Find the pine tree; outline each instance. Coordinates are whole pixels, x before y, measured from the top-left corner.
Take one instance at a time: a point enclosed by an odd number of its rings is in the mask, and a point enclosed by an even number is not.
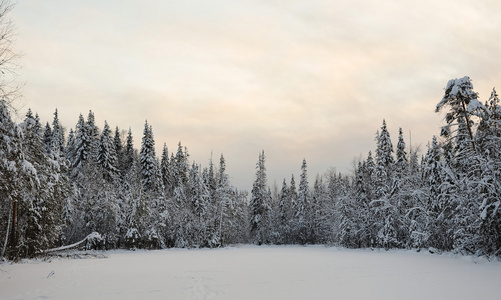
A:
[[[289,189],[284,178],[283,182],[279,197],[278,209],[279,209],[278,215],[279,221],[278,220],[280,237],[278,242],[282,244],[289,243],[290,237],[290,229],[289,224],[291,211],[290,202],[290,198]]]
[[[179,185],[184,185],[187,183],[188,179],[188,171],[189,167],[188,160],[188,155],[187,150],[182,148],[181,142],[178,143],[178,148],[176,154],[173,165],[173,169],[174,177],[176,180],[176,186]],[[172,159],[171,162],[172,164]]]
[[[128,248],[143,248],[143,235],[147,221],[149,210],[145,203],[143,188],[140,178],[140,171],[138,159],[134,154],[134,149],[130,148],[131,150],[130,163],[127,168],[122,181],[118,196],[121,203],[121,215],[119,216],[120,232],[124,239],[124,245]],[[130,129],[129,130],[128,141],[132,141],[132,137]],[[132,147],[132,143],[126,143]]]
[[[267,180],[265,162],[266,158],[263,150],[259,156],[258,162],[256,165],[256,176],[251,193],[250,210],[250,231],[252,242],[259,245],[269,242],[267,234],[269,229],[268,224],[269,220],[270,206],[269,202],[271,197],[267,187]]]
[[[99,145],[100,131],[96,124],[95,119],[94,113],[91,111],[89,111],[86,124],[87,132],[89,140],[90,146],[90,157],[91,157],[93,161],[97,160],[97,154],[99,150]]]
[[[384,197],[390,192],[390,188],[392,184],[392,172],[394,167],[393,148],[389,133],[387,129],[385,120],[383,120],[383,124],[381,128],[381,133],[376,135],[376,139],[377,145],[375,161],[375,170],[373,174],[373,179],[375,186],[375,194],[376,198]]]
[[[134,162],[138,159],[137,156],[135,148],[134,150],[134,145],[132,133],[131,129],[129,128],[126,140],[126,143],[123,156],[123,160],[122,164],[120,168],[123,174],[127,174],[130,170],[130,169]]]
[[[52,146],[52,150],[59,154],[63,154],[65,149],[65,144],[64,131],[59,121],[58,112],[57,108],[54,113],[54,117],[52,125],[52,140],[51,138]]]
[[[48,122],[47,121],[43,134],[43,147],[44,151],[46,154],[50,154],[52,152],[53,148],[53,137],[52,130]]]
[[[372,180],[373,186],[367,189],[373,197],[370,203],[369,218],[371,219],[370,226],[371,245],[380,247],[382,246],[387,247],[385,242],[394,237],[388,238],[386,234],[394,231],[384,228],[390,224],[387,220],[389,216],[394,213],[395,207],[391,200],[391,198],[394,192],[395,178],[393,173],[395,166],[394,167],[393,148],[389,132],[388,132],[385,120],[383,120],[383,124],[381,128],[381,132],[376,134],[376,143],[377,145],[375,161],[375,169],[371,176]]]
[[[140,152],[139,160],[141,168],[141,174],[142,182],[143,186],[146,191],[158,188],[158,183],[156,178],[157,174],[158,163],[155,152],[155,144],[151,127],[146,120],[144,129],[143,134],[142,144]]]
[[[215,188],[214,204],[217,208],[216,213],[216,218],[219,218],[218,222],[219,228],[217,229],[219,240],[220,245],[224,245],[226,241],[230,239],[232,229],[236,226],[233,226],[231,216],[231,209],[234,204],[232,198],[233,194],[233,190],[230,186],[229,177],[226,173],[226,162],[222,153],[219,161],[219,167],[215,178],[216,190]]]
[[[117,171],[121,176],[122,174],[122,168],[124,157],[124,146],[122,142],[121,134],[118,126],[116,126],[113,141],[113,143],[117,157],[117,159],[115,163],[115,167]]]
[[[46,191],[53,188],[48,180],[51,175],[50,162],[48,157],[43,150],[42,129],[38,116],[34,117],[29,109],[25,119],[20,126],[23,131],[23,150],[25,154],[25,160],[24,164],[31,166],[29,183],[20,187],[22,195],[22,200],[18,205],[19,248],[18,252],[20,256],[31,256],[48,248],[55,245],[60,233],[59,227],[60,217],[58,214],[60,206],[53,200],[57,200],[57,194],[51,194]]]
[[[75,148],[75,154],[72,162],[72,168],[77,169],[81,167],[91,159],[91,139],[89,133],[88,127],[86,126],[85,121],[82,115],[80,113],[76,127]]]
[[[116,151],[115,145],[111,137],[111,132],[107,122],[105,120],[105,125],[101,134],[99,148],[97,158],[97,162],[102,171],[103,177],[106,181],[111,182],[117,178],[118,171],[116,167],[118,159]]]
[[[405,149],[406,145],[404,141],[402,128],[399,128],[399,133],[398,142],[396,150],[396,161],[395,165],[396,171],[400,176],[404,175],[407,172],[409,164],[408,165],[407,153]]]
[[[304,244],[312,242],[312,226],[311,203],[311,197],[309,189],[309,185],[308,181],[306,160],[304,159],[301,166],[301,171],[297,200],[295,210],[293,229],[293,234],[297,243]]]
[[[344,203],[351,202],[346,199],[351,197],[351,193],[352,187],[351,183],[353,179],[341,173],[337,175],[333,169],[331,169],[328,174],[328,181],[326,195],[328,203],[326,206],[325,217],[330,224],[328,230],[329,232],[326,237],[327,238],[326,243],[339,243],[338,235],[341,230],[341,225],[343,213],[342,212],[344,208],[347,208]]]
[[[68,136],[68,140],[66,145],[64,153],[67,160],[70,164],[74,161],[75,157],[75,149],[76,145],[75,134],[72,128],[71,128]]]
[[[317,175],[313,188],[312,199],[311,215],[312,221],[312,243],[326,243],[328,239],[331,228],[333,227],[332,224],[335,220],[330,219],[329,212],[330,208],[328,205],[328,192],[321,176]]]
[[[166,144],[164,142],[164,144],[161,157],[160,165],[160,169],[161,171],[163,184],[167,195],[172,195],[175,185],[175,181],[174,177],[172,173],[172,165],[173,161],[169,160],[169,154],[168,149]]]
[[[201,173],[198,164],[193,163],[189,173],[189,177],[188,186],[190,191],[189,200],[191,209],[189,219],[193,223],[188,225],[192,230],[191,237],[189,241],[190,245],[197,247],[214,247],[219,245],[219,234],[217,231],[216,224],[217,217],[215,212],[217,208],[210,201],[210,193],[209,188],[206,183],[207,169],[206,169]]]
[[[212,159],[212,151],[211,153],[211,158],[210,158],[208,171],[207,178],[207,182],[206,182],[212,195],[213,194],[214,194],[216,190],[216,187],[217,185],[214,165]]]
[[[480,180],[475,181],[479,184],[475,186],[476,205],[479,205],[480,216],[474,224],[478,227],[475,232],[478,237],[474,239],[473,244],[469,246],[474,248],[478,254],[492,254],[499,255],[501,251],[501,200],[499,196],[501,193],[501,160],[499,156],[499,152],[501,148],[501,110],[500,101],[494,87],[489,98],[486,102],[477,131],[476,139],[480,153],[477,166],[473,174],[478,173]]]
[[[442,153],[436,137],[434,136],[431,144],[425,157],[424,180],[429,188],[427,203],[427,214],[429,217],[424,220],[425,223],[419,226],[425,230],[423,238],[429,241],[429,245],[442,249],[451,250],[452,244],[452,238],[449,236],[448,240],[445,240],[443,235],[447,232],[450,234],[449,227],[448,216],[447,211],[450,211],[450,202],[443,198],[443,192],[445,177],[445,168],[442,157]]]
[[[445,89],[445,93],[441,101],[436,105],[436,112],[438,112],[448,105],[451,109],[446,115],[445,119],[447,123],[446,128],[447,130],[443,133],[451,132],[451,128],[454,124],[463,125],[463,127],[467,133],[470,144],[473,150],[475,150],[475,143],[474,143],[472,127],[473,127],[472,112],[473,112],[483,105],[478,101],[478,93],[474,92],[471,80],[468,76],[458,79],[453,79],[448,82]]]
[[[352,195],[341,199],[338,207],[340,218],[339,231],[336,237],[342,246],[353,248],[371,247],[374,236],[371,228],[372,224],[372,219],[369,213],[369,207],[370,197],[368,194],[365,177],[368,177],[366,165],[364,168],[364,162],[360,161],[359,162],[355,171],[354,185],[351,191]]]
[[[26,184],[23,180],[23,169],[24,155],[22,147],[22,133],[19,127],[12,120],[5,100],[1,98],[0,103],[0,199],[0,231],[2,239],[1,241],[2,245],[0,257],[4,257],[7,253],[8,256],[15,256],[19,240],[19,227],[18,223],[19,219],[19,206],[22,201],[22,190]]]
[[[296,212],[297,208],[298,195],[296,187],[295,179],[293,174],[292,173],[291,178],[289,191],[289,195],[290,203],[292,209],[291,213],[288,217],[289,220],[292,220]]]
[[[208,212],[209,198],[209,193],[208,188],[205,184],[202,178],[199,168],[197,164],[193,163],[191,168],[189,172],[189,183],[190,191],[191,205],[193,212],[198,218],[205,218]]]
[[[381,133],[377,137],[376,165],[382,165],[384,168],[391,169],[394,163],[394,159],[392,153],[394,152],[389,132],[388,132],[385,120],[383,120],[383,124],[381,128]]]

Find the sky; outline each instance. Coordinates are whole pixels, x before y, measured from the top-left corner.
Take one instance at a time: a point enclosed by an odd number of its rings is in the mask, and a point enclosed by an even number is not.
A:
[[[374,137],[385,119],[395,147],[400,126],[403,130],[406,143],[425,151],[428,141],[439,132],[445,114],[433,112],[442,97],[447,80],[470,75],[481,100],[485,101],[501,78],[501,2],[494,0],[457,1],[357,0],[152,0],[146,1],[118,0],[99,1],[19,0],[10,15],[16,27],[15,50],[23,54],[19,61],[18,81],[24,83],[20,120],[28,108],[38,113],[43,122],[51,122],[56,108],[67,131],[75,127],[79,114],[87,116],[89,109],[94,112],[98,126],[103,129],[105,120],[113,127],[132,130],[136,147],[140,146],[145,119],[153,127],[158,156],[164,143],[174,153],[179,142],[188,148],[191,161],[207,166],[212,156],[216,164],[223,152],[232,185],[250,191],[260,150],[265,150],[268,184],[281,186],[284,177],[288,183],[292,174],[298,179],[302,160],[306,158],[310,184],[316,176],[333,169],[348,174],[353,171],[353,163],[375,149]]]

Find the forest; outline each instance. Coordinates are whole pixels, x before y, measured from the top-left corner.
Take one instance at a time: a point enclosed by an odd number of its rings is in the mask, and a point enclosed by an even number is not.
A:
[[[23,122],[16,124],[12,119],[10,108],[5,99],[0,101],[0,258],[16,259],[41,255],[48,249],[77,242],[93,232],[99,233],[103,240],[98,246],[103,249],[139,249],[219,247],[237,243],[270,244],[314,244],[335,245],[352,248],[417,249],[427,248],[431,251],[452,251],[463,254],[501,256],[501,149],[501,108],[495,88],[485,102],[480,101],[469,76],[448,81],[436,110],[446,112],[445,123],[440,132],[432,138],[424,154],[407,147],[400,128],[395,149],[384,119],[375,137],[375,150],[362,159],[352,174],[330,173],[319,175],[311,182],[308,176],[306,159],[302,161],[299,178],[284,179],[281,189],[273,188],[267,184],[265,151],[259,152],[253,188],[250,192],[236,190],[229,181],[224,156],[206,166],[190,162],[188,149],[179,142],[176,151],[170,152],[164,143],[161,155],[156,155],[153,126],[145,122],[140,149],[135,149],[131,129],[125,135],[118,127],[112,128],[106,123],[100,129],[91,110],[85,119],[81,114],[74,127],[65,134],[56,109],[52,122],[43,125],[37,114],[28,109]]]

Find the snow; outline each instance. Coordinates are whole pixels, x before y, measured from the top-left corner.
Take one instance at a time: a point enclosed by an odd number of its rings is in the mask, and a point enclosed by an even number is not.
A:
[[[37,175],[37,171],[33,165],[28,161],[27,160],[23,160],[22,163],[22,167],[25,172],[30,174],[34,176],[35,178]]]
[[[467,111],[471,113],[476,111],[484,107],[482,103],[476,99],[471,99],[468,105]]]
[[[74,248],[83,243],[86,242],[90,245],[97,244],[102,242],[102,238],[100,234],[96,232],[93,232],[87,236],[82,240],[78,242],[71,244],[72,245],[63,246],[51,249],[46,250],[45,252],[55,252],[68,249]]]
[[[221,249],[198,249],[194,250],[176,249],[152,251],[127,251],[121,250],[106,252],[107,259],[62,259],[54,258],[50,261],[33,260],[22,263],[0,265],[0,299],[499,299],[499,280],[501,276],[501,263],[467,257],[431,254],[426,251],[418,252],[413,251],[353,250],[313,246],[240,246]]]

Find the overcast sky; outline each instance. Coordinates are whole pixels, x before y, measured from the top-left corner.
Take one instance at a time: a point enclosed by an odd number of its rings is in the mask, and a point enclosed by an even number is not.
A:
[[[232,184],[249,191],[255,176],[255,166],[261,149],[266,153],[269,185],[298,175],[303,157],[308,161],[310,184],[320,174],[333,167],[342,172],[351,172],[353,160],[375,148],[374,136],[385,118],[395,146],[399,127],[403,128],[407,145],[412,132],[412,144],[426,151],[426,144],[439,130],[444,115],[434,113],[435,104],[441,99],[448,79],[470,76],[483,102],[501,79],[501,2],[495,0],[417,1],[397,0],[381,1],[345,0],[339,1],[317,0],[213,0],[85,1],[49,0],[19,0],[11,15],[19,33],[14,47],[23,54],[19,80],[25,83],[23,116],[28,107],[39,113],[43,122],[50,121],[56,107],[67,131],[75,126],[80,112],[86,117],[89,109],[93,110],[101,129],[106,119],[110,125],[132,130],[136,144],[139,149],[145,119],[153,126],[158,156],[164,141],[172,153],[180,140],[188,148],[192,160],[207,166],[212,150],[216,161],[224,154]]]

